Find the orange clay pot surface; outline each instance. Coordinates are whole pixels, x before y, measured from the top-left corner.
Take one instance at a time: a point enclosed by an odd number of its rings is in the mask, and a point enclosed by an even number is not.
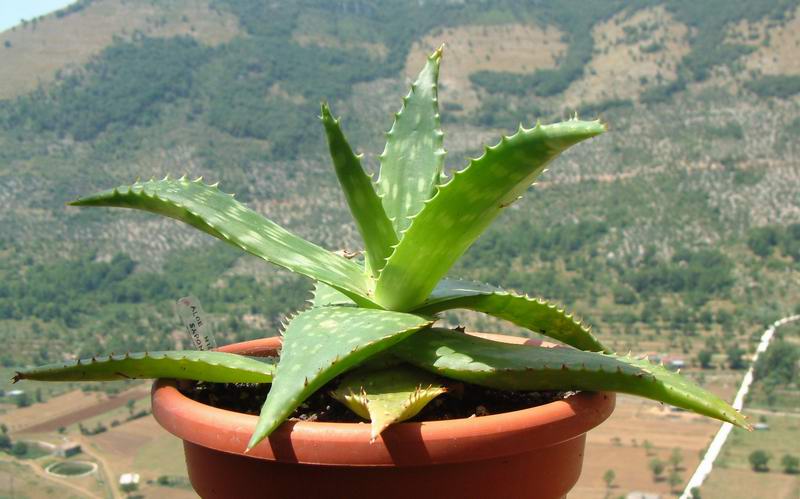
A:
[[[323,499],[378,498],[382,499],[561,498],[574,486],[581,472],[586,432],[608,418],[616,405],[613,393],[580,393],[564,400],[525,410],[474,418],[391,425],[375,442],[370,443],[370,424],[301,422],[287,421],[268,438],[247,454],[242,454],[257,422],[257,417],[211,407],[194,401],[181,394],[173,381],[157,380],[152,389],[153,415],[165,429],[183,440],[189,477],[194,488],[204,498],[306,498]],[[274,355],[280,344],[278,337],[227,345],[219,350],[251,355]],[[480,335],[498,341],[522,343],[524,339],[508,336]]]

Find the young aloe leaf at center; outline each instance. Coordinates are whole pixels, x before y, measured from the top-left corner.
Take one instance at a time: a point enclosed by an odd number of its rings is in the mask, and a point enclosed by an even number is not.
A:
[[[329,147],[336,174],[356,223],[365,243],[368,262],[367,268],[375,272],[381,269],[398,240],[391,221],[386,215],[380,198],[375,191],[372,180],[362,168],[359,156],[354,154],[340,127],[339,120],[334,119],[327,104],[322,104],[321,109],[321,118],[326,131]]]
[[[404,313],[349,307],[328,306],[315,308],[302,312],[291,320],[285,331],[280,359],[269,394],[262,409],[257,427],[248,445],[249,450],[271,433],[308,397],[336,376],[359,365],[371,357],[397,343],[419,330],[430,325],[432,321],[425,317]]]
[[[363,418],[371,421],[371,437],[373,441],[391,424],[404,421],[415,416],[433,399],[447,391],[437,377],[423,370],[406,365],[397,365],[378,369],[361,369],[352,371],[345,375],[340,384],[331,395]]]
[[[394,124],[387,134],[387,141],[384,152],[380,156],[381,163],[378,187],[386,213],[391,219],[398,235],[409,226],[410,218],[421,210],[423,205],[433,194],[442,174],[445,152],[438,108],[438,75],[442,50],[439,49],[431,55],[413,85],[410,93],[403,100],[403,106],[396,116]]]

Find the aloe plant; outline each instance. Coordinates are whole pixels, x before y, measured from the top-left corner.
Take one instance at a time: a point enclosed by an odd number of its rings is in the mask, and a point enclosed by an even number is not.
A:
[[[134,208],[178,219],[263,259],[314,280],[317,286],[310,306],[289,319],[283,332],[280,358],[273,362],[218,352],[164,352],[119,356],[43,367],[19,372],[15,379],[60,380],[95,380],[166,377],[221,382],[233,381],[271,383],[249,450],[274,431],[305,399],[339,376],[340,384],[331,394],[364,418],[372,420],[374,439],[389,425],[414,416],[429,401],[445,391],[447,378],[505,390],[606,390],[634,394],[664,402],[747,428],[744,417],[723,401],[680,376],[642,359],[615,355],[598,340],[587,327],[564,310],[548,302],[485,285],[449,279],[448,270],[503,210],[518,199],[561,152],[606,130],[603,122],[573,119],[560,123],[522,128],[484,150],[482,155],[447,179],[443,169],[445,153],[438,109],[437,82],[442,50],[431,54],[396,116],[381,157],[378,182],[367,173],[326,103],[321,106],[321,117],[337,177],[364,243],[364,263],[343,257],[299,237],[253,211],[213,185],[185,178],[143,181],[79,199],[71,205]],[[551,348],[501,344],[434,326],[440,312],[462,308],[491,315],[560,341],[565,347]]]

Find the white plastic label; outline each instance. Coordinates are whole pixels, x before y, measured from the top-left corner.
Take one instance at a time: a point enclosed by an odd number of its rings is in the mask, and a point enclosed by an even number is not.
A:
[[[181,298],[177,301],[177,312],[187,331],[196,350],[211,350],[217,347],[211,326],[197,299],[191,295],[187,297]]]

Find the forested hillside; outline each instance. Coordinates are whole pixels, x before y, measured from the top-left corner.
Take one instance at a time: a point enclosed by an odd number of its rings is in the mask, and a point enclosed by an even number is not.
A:
[[[456,270],[458,274],[546,297],[580,313],[612,346],[640,351],[663,348],[731,354],[735,348],[750,349],[762,325],[797,309],[800,277],[800,13],[797,0],[722,0],[470,1],[384,2],[376,0],[337,1],[181,0],[82,0],[63,10],[0,34],[0,108],[0,338],[21,348],[0,354],[4,366],[103,351],[188,346],[172,307],[178,297],[194,293],[213,316],[221,339],[230,340],[275,334],[282,316],[302,306],[311,286],[175,222],[141,214],[70,208],[63,204],[81,194],[164,174],[202,176],[276,222],[333,250],[361,246],[330,167],[318,118],[320,100],[329,100],[352,142],[374,171],[393,114],[426,53],[445,42],[440,96],[449,171],[458,170],[486,144],[522,124],[555,121],[574,113],[605,118],[612,131],[566,154],[469,252]],[[465,314],[448,319],[486,329],[509,328]]]

